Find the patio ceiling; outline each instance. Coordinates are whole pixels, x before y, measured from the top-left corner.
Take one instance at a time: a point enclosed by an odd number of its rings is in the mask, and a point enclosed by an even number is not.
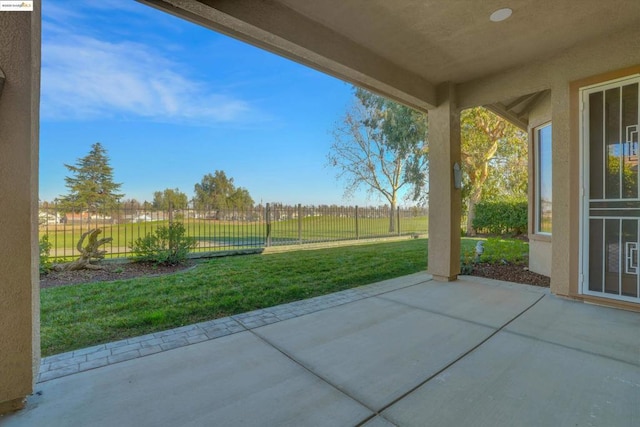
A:
[[[465,83],[561,55],[567,49],[640,25],[640,1],[618,0],[484,0],[327,0],[319,1],[297,0],[139,0],[148,4],[253,44],[420,109],[427,109],[437,105],[435,88],[442,82]],[[512,17],[502,22],[491,22],[489,16],[496,10],[505,7],[513,9]]]

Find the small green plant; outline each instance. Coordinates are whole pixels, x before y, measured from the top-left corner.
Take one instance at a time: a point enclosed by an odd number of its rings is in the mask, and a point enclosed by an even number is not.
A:
[[[528,257],[528,244],[519,240],[509,239],[490,238],[485,241],[483,254],[480,257],[480,262],[493,264],[498,263],[503,263],[518,264],[526,261]]]
[[[153,233],[149,233],[143,237],[139,237],[131,246],[134,256],[135,261],[142,262],[151,262],[157,264],[172,265],[181,263],[185,261],[190,250],[196,246],[197,242],[195,238],[186,236],[186,230],[183,224],[179,222],[173,222],[168,227],[162,226],[157,228]]]
[[[466,275],[470,275],[473,273],[474,267],[477,262],[477,258],[476,253],[474,249],[463,250],[461,257],[461,261],[460,270],[461,274]]]
[[[39,270],[40,274],[44,274],[50,271],[52,265],[52,261],[50,258],[50,251],[52,247],[52,243],[49,241],[49,237],[45,234],[40,238],[39,243]]]

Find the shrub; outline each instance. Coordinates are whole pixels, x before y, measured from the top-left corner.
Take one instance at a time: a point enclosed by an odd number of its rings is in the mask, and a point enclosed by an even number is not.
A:
[[[131,246],[134,256],[135,261],[144,262],[151,262],[157,264],[172,265],[181,263],[185,261],[190,250],[195,247],[197,242],[195,238],[186,236],[186,230],[183,224],[179,222],[173,222],[168,227],[162,226],[157,228],[154,233],[149,233],[143,237],[139,237]]]
[[[50,251],[53,243],[49,242],[49,237],[45,234],[40,238],[39,243],[39,270],[40,274],[43,274],[49,272],[52,266],[52,262],[50,258]]]
[[[500,234],[511,233],[517,235],[526,233],[528,222],[528,206],[527,202],[519,201],[508,201],[506,202],[482,202],[477,204],[473,226],[478,231],[485,231],[491,234],[502,235]]]

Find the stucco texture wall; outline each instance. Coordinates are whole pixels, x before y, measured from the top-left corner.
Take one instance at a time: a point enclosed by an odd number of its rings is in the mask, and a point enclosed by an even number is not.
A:
[[[36,4],[36,10],[32,12],[0,12],[0,67],[6,77],[0,97],[0,366],[0,413],[20,408],[24,397],[31,392],[39,363],[39,307],[37,229],[37,179],[40,46],[40,7]]]
[[[428,272],[433,275],[434,279],[444,281],[455,280],[460,271],[460,232],[461,190],[454,187],[453,176],[453,165],[460,162],[461,155],[459,114],[455,102],[455,87],[451,84],[442,84],[438,89],[439,107],[430,111],[429,117],[430,139],[430,155],[432,159],[439,159],[439,162],[430,162],[429,173],[430,192],[428,259]]]
[[[560,55],[504,73],[460,85],[458,89],[459,106],[463,108],[478,105],[483,105],[542,90],[551,89],[551,110],[553,149],[553,239],[551,269],[551,291],[560,295],[576,295],[578,291],[579,247],[579,201],[580,193],[579,170],[579,131],[577,119],[577,94],[570,90],[571,82],[640,65],[640,27],[634,26],[615,34],[575,46]]]

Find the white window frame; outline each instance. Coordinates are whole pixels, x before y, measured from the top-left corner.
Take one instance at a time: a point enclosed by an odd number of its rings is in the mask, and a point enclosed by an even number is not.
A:
[[[534,213],[533,211],[534,219],[534,235],[551,236],[553,232],[543,231],[540,229],[541,221],[540,214],[541,210],[540,207],[541,203],[540,190],[541,186],[540,149],[540,140],[539,135],[541,130],[548,127],[551,128],[552,124],[550,121],[533,128],[533,141],[534,169],[535,178],[534,187]],[[551,149],[553,152],[553,141],[551,138]],[[552,212],[551,218],[553,218],[553,214]],[[552,207],[553,205],[553,199],[552,202]]]

